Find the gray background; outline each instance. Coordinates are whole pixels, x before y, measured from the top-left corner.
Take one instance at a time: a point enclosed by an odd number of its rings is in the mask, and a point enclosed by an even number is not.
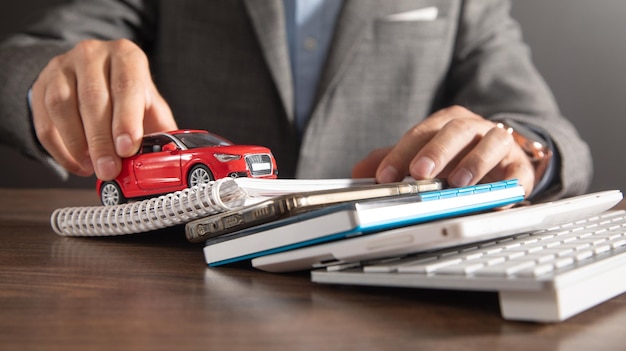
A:
[[[594,158],[595,172],[594,180],[590,191],[613,189],[626,190],[626,166],[620,163],[623,159],[622,134],[626,126],[626,119],[622,117],[621,107],[626,99],[626,70],[623,66],[626,61],[626,0],[514,0],[513,15],[521,24],[525,38],[532,50],[534,62],[551,87],[561,107],[563,114],[572,120],[585,140],[590,144]],[[11,149],[0,145],[0,159],[4,160],[5,171],[0,173],[0,187],[94,187],[94,178],[71,177],[70,181],[62,182],[48,169],[23,157]],[[4,3],[0,12],[0,39],[29,22],[38,18],[48,5],[66,2],[62,0],[22,0],[18,2]]]

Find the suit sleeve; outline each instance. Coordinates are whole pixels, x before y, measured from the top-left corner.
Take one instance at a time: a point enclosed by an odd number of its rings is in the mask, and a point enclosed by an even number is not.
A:
[[[40,146],[34,134],[27,98],[28,91],[40,72],[52,58],[67,51],[80,41],[86,39],[110,40],[124,38],[132,40],[145,48],[149,46],[154,32],[154,23],[156,15],[156,6],[148,1],[136,0],[117,1],[107,0],[94,0],[92,1],[77,1],[51,10],[41,21],[10,37],[0,45],[0,87],[0,142],[18,150],[23,154],[48,165],[63,178],[67,178],[67,172],[57,164]]]
[[[529,48],[524,44],[519,26],[510,16],[510,5],[509,1],[491,0],[467,0],[463,5],[453,60],[447,80],[446,103],[463,105],[474,112],[494,121],[511,120],[521,123],[547,137],[555,149],[557,163],[552,181],[536,200],[545,200],[579,194],[586,191],[592,178],[592,161],[589,147],[582,139],[572,124],[562,116],[550,90],[533,65]]]

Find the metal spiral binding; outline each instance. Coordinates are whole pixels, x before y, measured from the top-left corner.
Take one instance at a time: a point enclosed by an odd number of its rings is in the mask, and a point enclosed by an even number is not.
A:
[[[242,188],[231,178],[226,178],[149,199],[113,206],[70,207],[57,209],[51,214],[51,226],[56,233],[63,236],[110,236],[137,233],[160,229],[184,223],[197,218],[233,209],[244,205],[247,195],[246,191]]]

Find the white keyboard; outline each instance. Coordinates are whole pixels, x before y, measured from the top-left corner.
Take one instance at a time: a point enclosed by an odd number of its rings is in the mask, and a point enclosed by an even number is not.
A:
[[[521,234],[497,240],[443,250],[342,266],[332,266],[312,272],[312,280],[321,283],[376,285],[403,287],[498,291],[502,315],[505,319],[539,321],[561,321],[626,291],[626,211],[610,211],[601,215],[537,232]]]

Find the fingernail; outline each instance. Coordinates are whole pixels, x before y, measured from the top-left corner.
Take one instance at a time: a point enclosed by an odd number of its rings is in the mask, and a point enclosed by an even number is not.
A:
[[[417,178],[430,178],[435,166],[435,162],[431,158],[427,157],[422,157],[416,161],[412,168],[412,175]]]
[[[98,177],[103,180],[110,180],[116,177],[116,165],[113,157],[109,156],[104,156],[99,158],[96,162],[96,173]]]
[[[116,151],[119,156],[123,157],[130,156],[130,154],[135,150],[132,150],[133,145],[132,144],[132,140],[129,134],[122,134],[118,136],[117,135],[115,142]]]
[[[467,170],[463,168],[453,174],[448,180],[449,181],[451,185],[458,187],[463,187],[469,185],[473,177],[472,173]]]
[[[115,140],[115,151],[119,156],[123,157],[130,156],[131,153],[132,155],[133,149],[133,141],[128,134],[119,134]]]
[[[387,183],[395,181],[397,178],[398,172],[395,167],[391,166],[386,166],[381,172],[378,181],[381,183]]]

